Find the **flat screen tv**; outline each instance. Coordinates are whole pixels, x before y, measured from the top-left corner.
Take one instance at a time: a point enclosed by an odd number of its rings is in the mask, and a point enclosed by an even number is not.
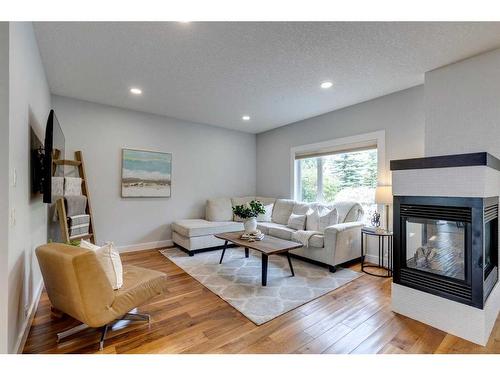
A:
[[[35,192],[43,193],[43,203],[52,203],[52,177],[64,177],[64,166],[55,164],[55,160],[65,160],[65,138],[54,110],[51,110],[48,117],[45,133],[45,137],[43,146],[32,150],[33,160],[33,188]]]

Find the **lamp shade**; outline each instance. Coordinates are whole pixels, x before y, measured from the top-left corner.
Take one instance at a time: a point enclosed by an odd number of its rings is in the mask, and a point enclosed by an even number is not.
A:
[[[388,185],[386,186],[378,186],[376,189],[375,196],[375,200],[377,204],[386,204],[388,205],[393,203],[392,188],[393,187]]]

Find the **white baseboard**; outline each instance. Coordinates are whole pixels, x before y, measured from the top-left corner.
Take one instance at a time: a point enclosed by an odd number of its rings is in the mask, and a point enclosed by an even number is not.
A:
[[[135,251],[148,250],[163,247],[169,247],[174,245],[173,241],[171,239],[169,240],[165,240],[152,242],[142,243],[130,245],[122,246],[118,246],[117,248],[120,253],[132,252]]]
[[[22,353],[25,344],[30,331],[31,326],[35,315],[42,292],[43,288],[43,281],[41,280],[38,286],[35,291],[34,298],[29,308],[27,316],[24,322],[16,343],[14,352],[20,354]]]

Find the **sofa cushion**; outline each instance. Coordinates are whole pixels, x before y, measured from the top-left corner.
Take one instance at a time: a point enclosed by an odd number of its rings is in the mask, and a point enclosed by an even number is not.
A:
[[[206,209],[206,220],[211,221],[219,222],[228,221],[233,221],[232,202],[230,198],[216,198],[207,200]]]
[[[276,198],[266,197],[260,197],[258,196],[254,199],[259,201],[264,205],[274,204],[276,200]]]
[[[116,316],[121,316],[136,307],[142,305],[147,301],[167,291],[167,276],[163,273],[158,271],[130,265],[123,266],[123,287],[119,290],[115,292],[115,298],[109,309],[113,311]]]
[[[229,221],[230,222],[213,222],[201,219],[188,219],[184,220],[180,220],[176,221],[172,224],[172,230],[186,237],[192,237],[210,235],[226,232],[239,231],[244,229],[242,223]]]
[[[295,202],[292,211],[292,213],[296,215],[305,215],[310,211],[312,207],[315,207],[315,204],[313,204],[302,202]]]
[[[251,201],[256,199],[255,198],[254,196],[246,196],[242,197],[235,197],[231,198],[232,206],[241,205],[251,202]]]
[[[277,199],[274,206],[272,217],[272,221],[275,223],[286,225],[294,207],[295,201],[288,199]]]
[[[215,237],[214,235],[201,236],[193,237],[186,237],[174,231],[172,234],[172,239],[175,244],[185,249],[190,250],[206,249],[207,248],[224,245],[224,241]]]
[[[270,222],[272,219],[272,214],[274,205],[272,202],[271,204],[265,205],[264,204],[264,208],[266,212],[263,214],[259,214],[256,219],[257,219],[258,222]]]
[[[268,233],[269,235],[269,229],[272,228],[282,228],[287,227],[284,225],[271,222],[258,222],[257,227],[263,233],[267,235]]]
[[[251,196],[248,196],[244,197],[235,197],[231,198],[232,206],[232,207],[240,205],[243,205],[252,201],[253,200],[255,200],[255,197]],[[235,221],[242,222],[246,220],[244,219],[243,219],[236,215],[233,215],[233,220]]]
[[[292,234],[297,231],[295,230],[284,226],[280,227],[273,227],[269,228],[269,232],[268,235],[286,240],[291,240],[292,238]]]
[[[343,223],[361,220],[363,214],[363,210],[360,204],[355,202],[349,201],[344,201],[342,202],[335,202],[333,206],[337,209],[338,217],[338,223]]]
[[[309,247],[322,248],[324,247],[324,235],[317,234],[310,237],[309,242]]]

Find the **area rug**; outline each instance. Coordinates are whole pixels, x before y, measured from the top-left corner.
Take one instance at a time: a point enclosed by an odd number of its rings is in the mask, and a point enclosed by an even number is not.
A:
[[[275,255],[269,257],[267,286],[263,287],[261,283],[261,253],[251,250],[249,258],[245,258],[244,248],[227,248],[222,265],[218,265],[222,250],[200,253],[190,257],[178,248],[160,249],[160,253],[166,257],[214,293],[230,304],[257,325],[263,324],[293,309],[332,291],[348,283],[362,275],[358,272],[347,269],[338,269],[335,273],[331,273],[325,268],[292,258],[295,276],[291,276],[286,256]]]

